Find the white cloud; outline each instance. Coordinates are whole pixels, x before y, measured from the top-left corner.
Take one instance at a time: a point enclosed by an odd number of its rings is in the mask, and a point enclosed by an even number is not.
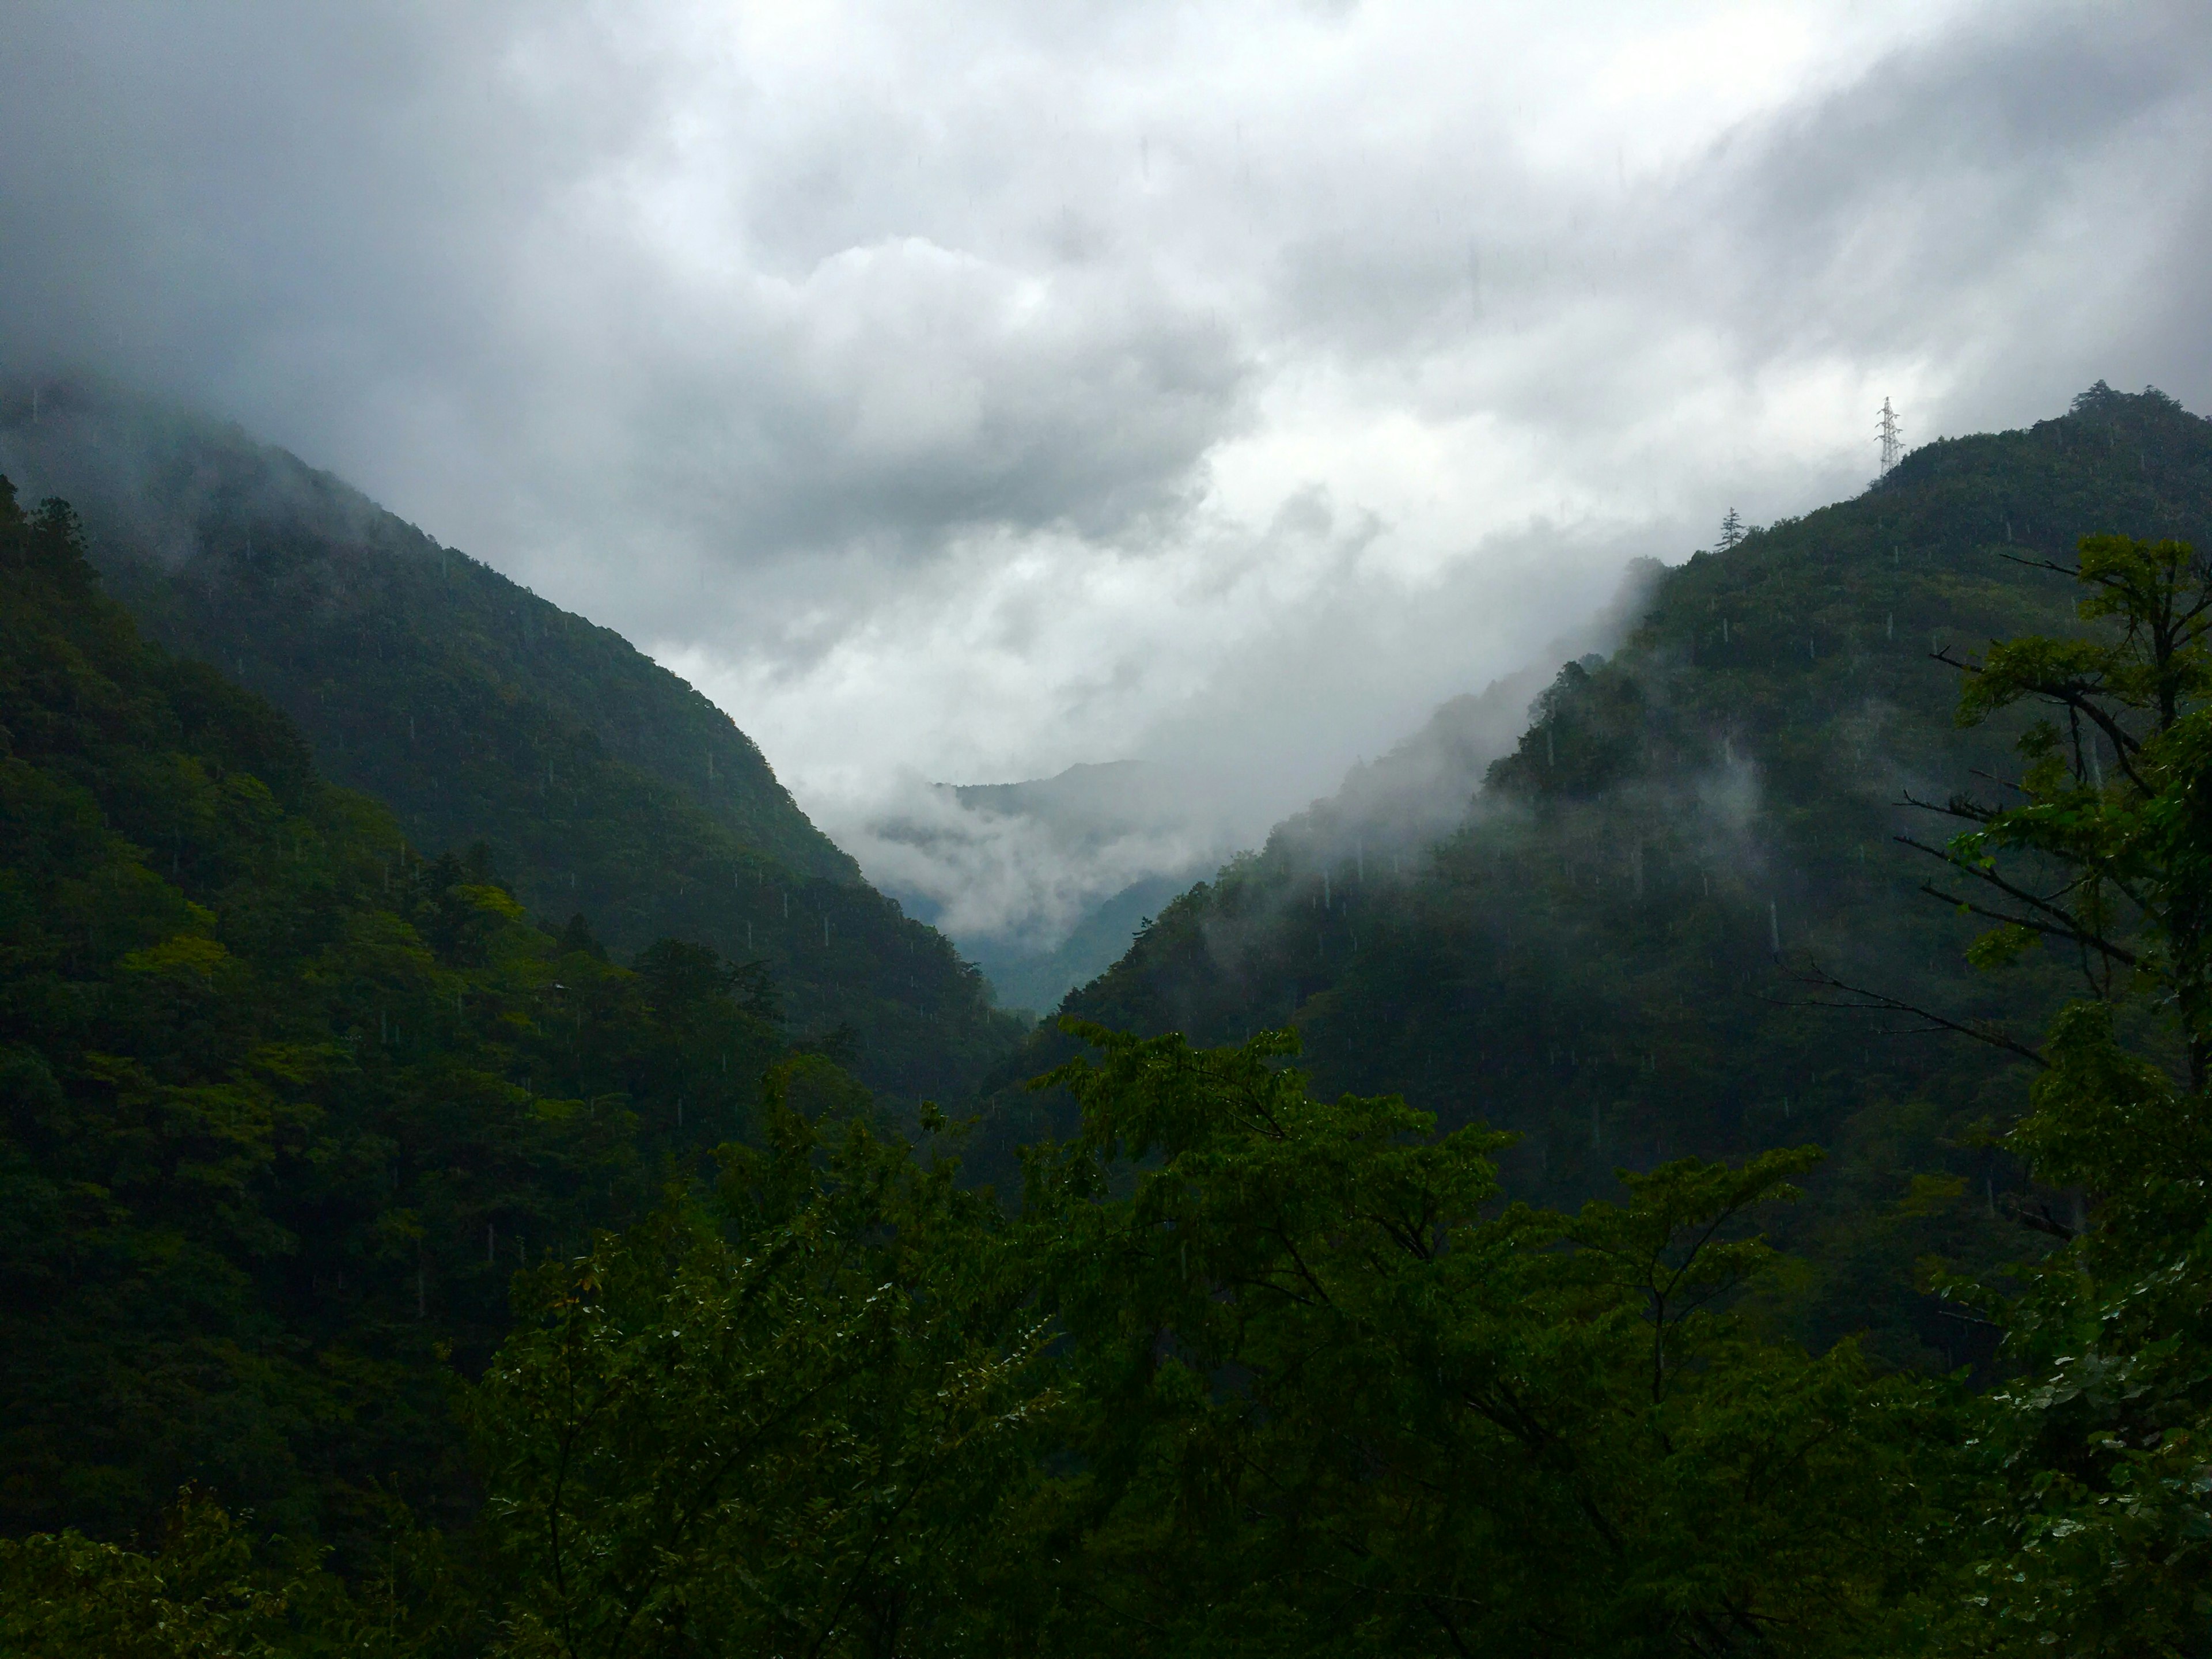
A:
[[[1603,599],[1629,554],[1681,555],[1729,505],[1764,520],[1856,488],[1871,470],[1873,408],[1896,395],[1915,439],[2042,416],[2095,377],[2212,402],[2212,339],[2197,299],[2212,189],[2212,23],[2200,7],[1999,3],[1212,5],[487,5],[351,12],[268,3],[175,12],[54,0],[15,8],[0,83],[0,353],[31,367],[82,364],[214,404],[556,598],[631,635],[722,700],[824,822],[865,844],[915,779],[1006,779],[1130,754],[1192,766],[1257,826],[1402,734],[1432,702],[1514,665]]]

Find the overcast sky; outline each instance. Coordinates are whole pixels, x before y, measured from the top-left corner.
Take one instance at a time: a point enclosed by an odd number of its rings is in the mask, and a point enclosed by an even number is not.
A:
[[[1403,733],[1438,699],[1516,665],[1603,599],[1631,554],[1682,558],[1733,505],[1759,522],[1863,487],[1881,398],[1895,398],[1911,441],[2041,418],[2097,377],[2211,409],[2212,6],[1994,3],[1050,4],[200,5],[14,3],[0,64],[0,356],[34,372],[91,368],[197,401],[358,483],[408,519],[630,637],[721,702],[823,823],[865,852],[866,825],[919,778],[992,781],[1122,757],[1154,757],[1224,781],[1264,823]]]

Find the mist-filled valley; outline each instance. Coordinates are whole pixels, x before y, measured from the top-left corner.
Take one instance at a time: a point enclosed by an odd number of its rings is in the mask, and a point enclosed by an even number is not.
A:
[[[50,1659],[2181,1659],[2212,1652],[2212,348],[2198,275],[2212,236],[2212,14],[2197,6],[1814,0],[1803,5],[949,5],[327,8],[25,0],[0,54],[0,1655]]]

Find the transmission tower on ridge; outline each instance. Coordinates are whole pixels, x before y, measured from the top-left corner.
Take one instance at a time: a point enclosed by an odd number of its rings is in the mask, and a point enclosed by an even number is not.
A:
[[[1878,430],[1881,444],[1880,471],[1884,476],[1896,465],[1902,454],[1901,428],[1889,398],[1886,397],[1881,410]]]

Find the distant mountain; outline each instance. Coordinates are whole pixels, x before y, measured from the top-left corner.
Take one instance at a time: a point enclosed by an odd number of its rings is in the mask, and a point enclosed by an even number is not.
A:
[[[944,939],[866,885],[854,861],[807,821],[751,741],[704,696],[608,630],[564,611],[387,513],[349,486],[228,426],[106,391],[49,387],[0,394],[0,466],[26,497],[64,496],[82,515],[92,559],[149,636],[179,653],[204,659],[283,708],[307,735],[325,775],[386,801],[413,843],[432,850],[483,843],[524,903],[556,926],[580,912],[610,945],[632,951],[663,936],[692,939],[772,967],[796,1026],[860,1043],[854,1067],[871,1085],[904,1097],[962,1093],[1020,1029],[989,1007],[988,987]]]
[[[1257,832],[1249,809],[1213,780],[1154,762],[1077,764],[1051,777],[1000,784],[933,787],[926,807],[872,826],[869,860],[912,909],[945,927],[990,979],[1003,1006],[1046,1010],[1109,968],[1165,902]],[[1291,836],[1333,838],[1387,860],[1424,847],[1461,821],[1490,763],[1510,750],[1550,670],[1530,665],[1443,705],[1418,732],[1377,760],[1356,763],[1338,793],[1281,828]],[[1662,567],[1650,558],[1632,561],[1612,600],[1585,624],[1546,647],[1547,662],[1618,641],[1640,612]]]
[[[1548,676],[1531,667],[1446,702],[1415,734],[1376,761],[1357,763],[1337,793],[1281,826],[1279,836],[1336,842],[1387,860],[1419,850],[1462,821],[1489,764],[1510,750],[1525,722],[1527,706]],[[1158,913],[1227,852],[1231,842],[1225,824],[1203,838],[1185,836],[1172,863],[1091,903],[1049,943],[988,933],[963,935],[957,942],[989,978],[1003,1006],[1047,1011],[1114,966]],[[987,818],[1025,820],[1042,831],[1071,864],[1102,857],[1115,840],[1188,825],[1194,813],[1194,781],[1165,769],[1126,762],[1076,766],[1052,778],[1007,784],[947,787],[964,811]],[[1182,850],[1201,846],[1206,856],[1194,859]]]
[[[962,947],[991,981],[1001,1006],[1033,1012],[1055,1008],[1070,991],[1097,977],[1120,959],[1154,915],[1188,886],[1194,872],[1187,870],[1170,875],[1152,876],[1133,883],[1089,908],[1057,944],[1043,949],[986,937],[961,940]]]
[[[1058,940],[1046,947],[987,934],[963,939],[961,944],[991,981],[1003,1006],[1032,1011],[1053,1008],[1073,988],[1094,978],[1121,957],[1146,921],[1231,844],[1219,803],[1209,799],[1192,779],[1170,768],[1132,761],[1073,765],[1052,777],[1005,784],[951,786],[951,793],[965,811],[989,817],[1025,819],[1042,830],[1058,854],[1073,863],[1110,860],[1115,846],[1151,841],[1170,864],[1114,890],[1081,912]]]
[[[864,828],[859,845],[872,874],[911,911],[942,928],[984,970],[1004,1006],[1031,1010],[1052,1007],[1073,986],[1095,976],[1123,953],[1141,920],[1238,844],[1239,806],[1199,777],[1160,763],[1126,761],[1074,765],[1051,777],[997,784],[924,786]]]
[[[999,817],[1026,817],[1048,829],[1069,848],[1093,848],[1129,836],[1170,828],[1204,828],[1216,815],[1197,793],[1195,781],[1172,769],[1136,761],[1075,764],[1048,778],[1000,784],[945,786],[967,811]]]
[[[1607,1189],[1614,1169],[1814,1138],[1838,1152],[1799,1230],[1821,1236],[1829,1331],[1851,1328],[1935,1234],[1974,1227],[2018,1176],[1973,1127],[2024,1097],[2006,1055],[1966,1042],[1898,1030],[1914,1023],[1816,1011],[1803,976],[1814,969],[1968,1019],[1999,1012],[1996,987],[1961,960],[1973,926],[1918,891],[1938,866],[1893,838],[1946,833],[1900,800],[1982,790],[2009,767],[2015,723],[1961,732],[1951,720],[1960,679],[1930,648],[2078,629],[2074,584],[2017,558],[2068,560],[2079,537],[2100,531],[2196,540],[2212,535],[2212,426],[2157,392],[2127,397],[2100,386],[2033,429],[1929,444],[1860,496],[1696,556],[1657,579],[1641,622],[1610,659],[1583,658],[1547,675],[1527,722],[1462,811],[1425,775],[1464,781],[1484,745],[1449,733],[1486,728],[1532,687],[1498,688],[1490,709],[1448,705],[1431,730],[1164,908],[1114,968],[1066,1000],[1066,1012],[1105,1024],[1222,1042],[1289,1023],[1301,1030],[1317,1091],[1402,1092],[1450,1124],[1480,1117],[1522,1134],[1507,1167],[1519,1193],[1557,1202]],[[1893,1355],[1942,1364],[1960,1331],[1921,1305],[1882,1315]],[[2015,1012],[2063,994],[2072,964],[2046,958],[2005,983]],[[1042,1128],[1046,1105],[1010,1091],[997,1097],[995,1137],[1012,1145]],[[1977,1196],[1900,1219],[1897,1208],[1916,1170]],[[1003,1075],[1029,1076],[1065,1051],[1066,1039],[1041,1030]]]

